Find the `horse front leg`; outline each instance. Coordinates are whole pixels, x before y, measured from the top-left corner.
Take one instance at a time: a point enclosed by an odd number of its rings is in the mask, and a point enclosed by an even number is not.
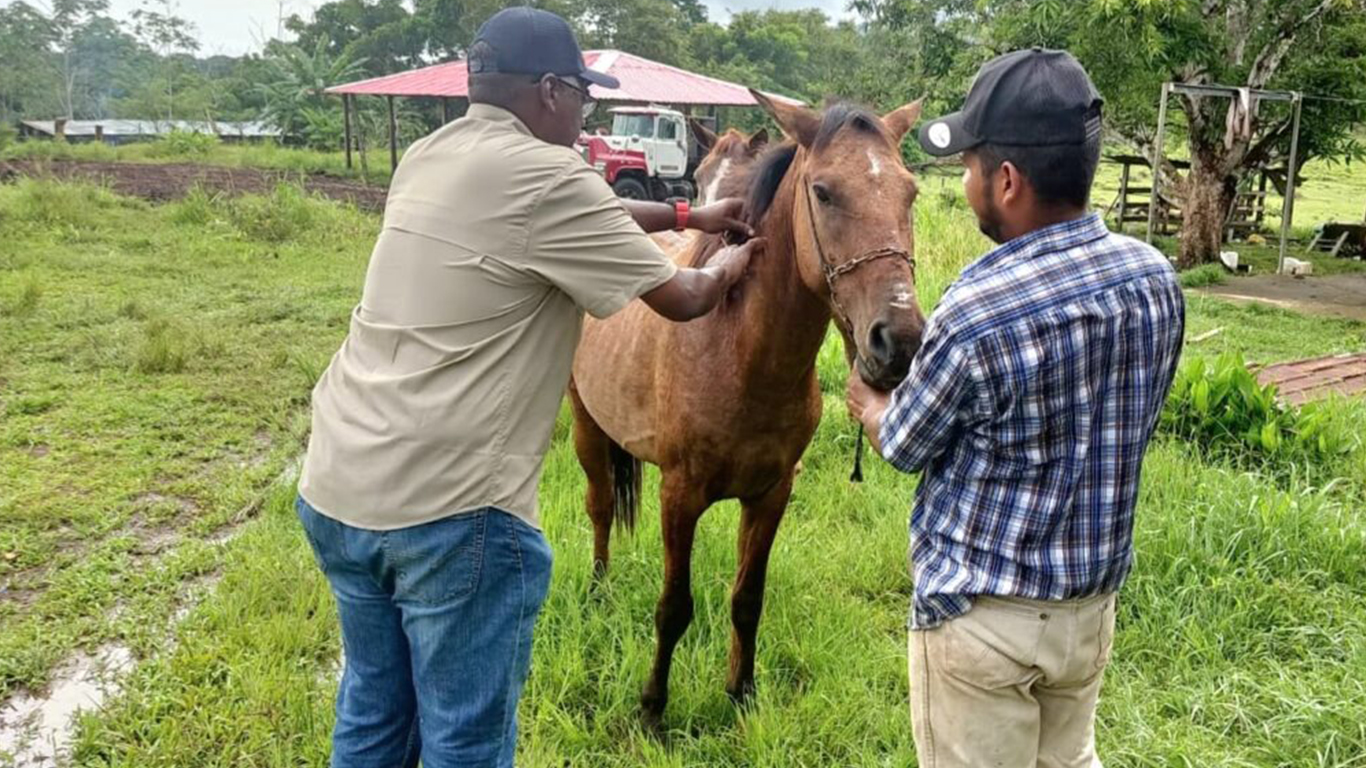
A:
[[[665,564],[663,588],[655,614],[657,644],[652,670],[642,693],[642,716],[648,728],[659,729],[668,699],[668,680],[674,650],[692,620],[694,609],[690,580],[691,557],[697,523],[709,505],[705,495],[696,490],[697,484],[679,474],[666,473],[661,493],[662,532]]]
[[[738,542],[737,572],[732,593],[732,617],[733,627],[728,678],[726,690],[733,701],[741,705],[751,698],[755,690],[754,675],[757,631],[762,612],[767,568],[772,545],[789,500],[792,488],[792,475],[790,474],[776,486],[759,498],[743,500]]]

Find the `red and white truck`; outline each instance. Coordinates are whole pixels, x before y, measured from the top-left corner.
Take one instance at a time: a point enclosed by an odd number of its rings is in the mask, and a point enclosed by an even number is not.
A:
[[[619,107],[611,110],[612,120],[610,131],[583,135],[577,144],[589,164],[593,166],[622,198],[664,201],[679,198],[693,200],[697,192],[692,173],[703,153],[685,114],[664,107]]]

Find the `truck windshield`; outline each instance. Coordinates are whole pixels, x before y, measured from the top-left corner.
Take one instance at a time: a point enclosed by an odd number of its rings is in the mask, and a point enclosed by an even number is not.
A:
[[[629,114],[617,114],[614,118],[612,134],[618,136],[634,136],[644,138],[654,138],[654,119],[653,115]]]

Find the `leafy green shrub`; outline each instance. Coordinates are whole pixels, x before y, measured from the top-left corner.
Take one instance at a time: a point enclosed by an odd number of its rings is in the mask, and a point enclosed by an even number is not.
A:
[[[6,122],[0,122],[0,153],[3,153],[13,145],[17,136],[17,132],[13,126]]]
[[[21,178],[14,186],[12,195],[7,195],[5,209],[18,221],[24,221],[43,226],[59,226],[80,227],[93,224],[101,215],[103,211],[121,204],[119,198],[107,189],[90,183],[57,181],[42,179]]]
[[[1212,364],[1198,358],[1188,361],[1179,370],[1161,418],[1161,426],[1164,431],[1202,446],[1211,453],[1264,462],[1287,460],[1294,461],[1321,462],[1353,451],[1356,443],[1350,432],[1337,422],[1320,406],[1311,404],[1298,408],[1282,405],[1277,399],[1275,386],[1260,386],[1240,355],[1226,354]]]
[[[151,155],[160,157],[185,156],[203,156],[208,154],[220,143],[217,136],[210,134],[174,129],[156,140],[149,151]]]
[[[199,186],[194,186],[186,196],[168,206],[172,222],[177,224],[197,226],[204,226],[219,218],[219,210],[220,196],[216,194],[210,194]]]
[[[1195,268],[1181,272],[1179,276],[1180,285],[1185,288],[1198,288],[1221,284],[1225,281],[1226,274],[1221,264],[1206,264]]]
[[[230,201],[227,205],[228,219],[242,234],[250,238],[270,242],[281,242],[298,237],[308,232],[314,225],[318,217],[315,201],[296,185],[281,182],[269,196],[247,195]]]

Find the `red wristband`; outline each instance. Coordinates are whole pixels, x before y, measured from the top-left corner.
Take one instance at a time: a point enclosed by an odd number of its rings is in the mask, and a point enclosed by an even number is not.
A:
[[[674,228],[675,231],[681,231],[686,230],[690,214],[690,204],[685,200],[676,200],[675,204],[676,220]]]

